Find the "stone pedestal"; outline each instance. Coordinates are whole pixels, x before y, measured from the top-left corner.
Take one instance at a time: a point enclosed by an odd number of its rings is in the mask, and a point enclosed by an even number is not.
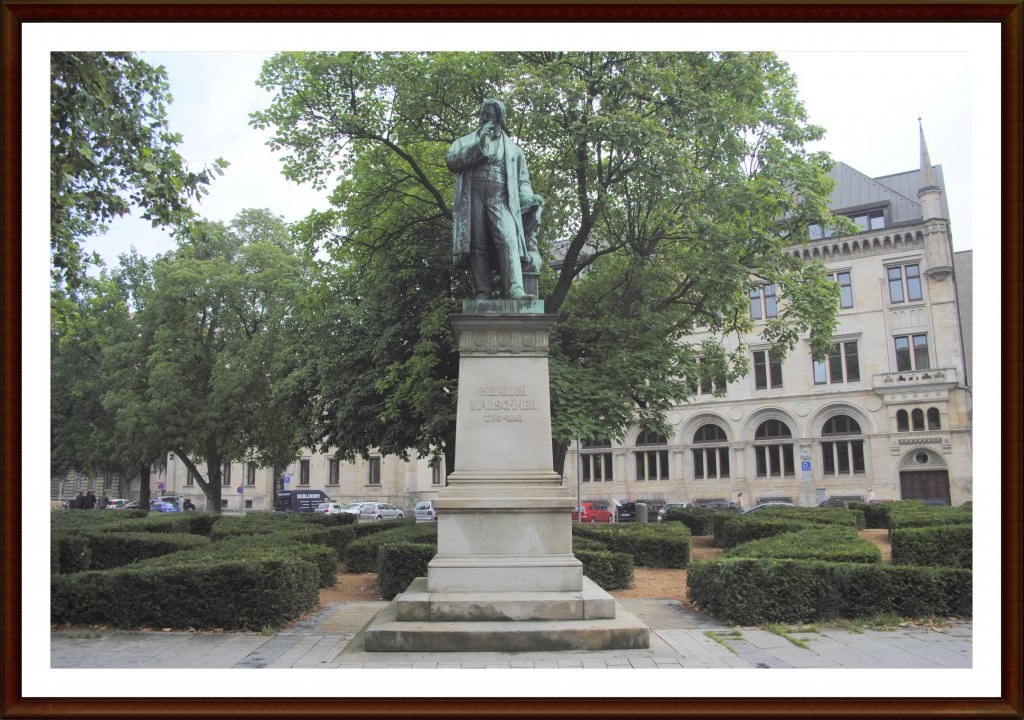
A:
[[[571,513],[576,501],[552,468],[547,340],[555,317],[543,314],[543,300],[501,301],[464,301],[463,314],[452,317],[460,355],[455,468],[434,504],[438,511],[438,553],[429,564],[427,578],[418,580],[366,629],[367,650],[435,650],[613,649],[647,647],[647,628],[630,616],[617,617],[614,599],[583,576],[581,563],[572,554]]]

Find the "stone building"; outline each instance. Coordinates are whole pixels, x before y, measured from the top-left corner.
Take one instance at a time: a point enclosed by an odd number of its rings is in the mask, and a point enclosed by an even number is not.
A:
[[[775,288],[769,285],[750,291],[750,309],[756,330],[744,339],[750,354],[751,374],[729,385],[721,398],[705,386],[694,400],[669,412],[672,436],[662,437],[634,428],[623,443],[586,443],[570,450],[565,472],[571,486],[579,484],[582,501],[647,500],[653,503],[742,498],[746,507],[771,499],[809,506],[829,497],[893,499],[940,499],[957,505],[972,498],[972,462],[970,366],[970,252],[953,254],[941,165],[932,167],[922,131],[919,169],[873,179],[840,162],[833,170],[832,212],[851,218],[861,231],[846,237],[829,237],[812,225],[807,244],[794,244],[789,251],[809,262],[822,262],[842,291],[833,351],[825,362],[815,362],[804,339],[780,362],[773,359],[756,326],[778,311]]]

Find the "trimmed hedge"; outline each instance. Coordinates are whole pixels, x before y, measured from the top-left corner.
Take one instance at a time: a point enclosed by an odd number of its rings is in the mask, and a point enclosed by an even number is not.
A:
[[[973,525],[954,524],[931,527],[908,527],[894,529],[890,531],[893,564],[966,568],[972,568],[973,560]]]
[[[77,535],[55,535],[51,537],[51,575],[80,572],[89,569],[92,558],[91,547],[87,536],[79,534]]]
[[[681,522],[686,525],[694,536],[714,535],[716,518],[729,517],[735,517],[739,512],[735,509],[688,507],[686,508],[672,508],[666,512],[665,521],[669,522],[676,521]]]
[[[209,554],[195,554],[189,558],[183,556],[171,558],[171,562],[190,561],[205,563],[211,562],[211,557],[229,557],[246,554],[256,548],[282,556],[295,555],[317,566],[320,588],[332,587],[337,584],[338,568],[338,556],[334,549],[321,543],[301,538],[286,532],[254,536],[238,537],[217,542],[209,547]]]
[[[864,514],[866,528],[877,529],[887,529],[888,525],[889,509],[892,503],[876,503],[856,502],[849,504],[849,508],[860,511]]]
[[[865,529],[865,519],[862,511],[844,508],[830,508],[786,506],[770,506],[758,510],[752,513],[740,514],[739,518],[764,518],[793,520],[812,525],[837,525],[851,527],[857,530]]]
[[[378,571],[378,551],[382,546],[400,543],[421,543],[432,544],[436,549],[437,539],[437,524],[412,524],[399,527],[385,527],[380,531],[349,543],[344,551],[345,573],[372,573]],[[372,523],[361,527],[376,527],[382,523]]]
[[[626,589],[633,586],[634,580],[634,562],[632,557],[626,553],[603,550],[578,549],[574,547],[574,556],[581,561],[583,568],[583,574],[604,590]]]
[[[734,547],[740,544],[784,533],[797,532],[811,527],[809,522],[785,518],[774,518],[760,512],[747,515],[740,515],[726,518],[716,523],[715,532],[715,544],[719,547],[727,549]]]
[[[817,560],[838,562],[881,563],[881,551],[874,543],[860,538],[852,528],[836,526],[826,527],[813,527],[795,532],[784,533],[738,545],[727,551],[724,557],[777,558]]]
[[[685,568],[690,563],[692,540],[689,528],[681,523],[659,523],[655,524],[632,523],[628,524],[592,525],[573,524],[573,536],[595,540],[605,545],[610,551],[628,554],[636,565],[659,568]]]
[[[972,609],[972,575],[970,570],[856,563],[832,563],[817,561],[744,558],[725,558],[695,564],[688,570],[688,597],[700,609],[727,623],[755,625],[779,622],[796,623],[833,619],[864,617],[882,613],[894,613],[905,617],[940,616],[970,616]]]
[[[138,561],[209,545],[210,541],[207,537],[183,533],[123,532],[96,532],[83,536],[89,543],[91,558],[89,570],[106,570],[131,564]]]
[[[950,507],[934,506],[927,506],[921,501],[903,501],[894,504],[889,508],[888,525],[890,530],[918,527],[931,527],[943,525],[968,525],[973,523],[973,515],[971,506]]]
[[[195,562],[196,551],[189,551],[106,571],[93,571],[56,576],[51,579],[51,623],[102,624],[119,627],[260,629],[282,625],[317,606],[320,576],[315,565],[293,553],[282,556],[275,550],[250,548],[245,554],[228,559],[209,557],[203,562]]]
[[[390,600],[407,589],[410,583],[417,578],[427,576],[428,564],[437,552],[436,545],[427,543],[398,542],[379,546],[378,550],[377,583],[378,591],[383,599]]]

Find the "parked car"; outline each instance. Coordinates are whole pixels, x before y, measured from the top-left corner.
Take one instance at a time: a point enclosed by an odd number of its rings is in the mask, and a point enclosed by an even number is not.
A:
[[[692,507],[698,508],[715,509],[737,509],[736,503],[726,500],[699,500],[692,503]]]
[[[850,499],[836,498],[828,498],[819,503],[818,507],[825,508],[847,508],[854,500]]]
[[[128,499],[118,498],[109,499],[105,509],[122,509],[127,508],[130,502]]]
[[[389,504],[378,502],[367,502],[362,505],[359,512],[359,520],[366,520],[400,519],[404,517],[404,511]]]
[[[584,502],[579,504],[582,509],[582,523],[607,523],[611,521],[612,513],[605,508],[601,507],[589,502]],[[580,509],[572,510],[572,522],[580,522]]]
[[[417,521],[432,522],[436,522],[438,514],[436,509],[433,507],[432,500],[418,501],[414,507],[414,516]]]
[[[280,490],[276,493],[273,511],[284,512],[313,512],[319,504],[333,502],[333,500],[322,491],[310,489],[311,490]]]
[[[177,504],[173,502],[158,498],[150,501],[150,511],[155,512],[162,512],[171,513],[180,512],[181,510]]]
[[[679,509],[685,509],[689,504],[685,502],[680,503],[668,503],[659,510],[657,514],[657,522],[663,522],[670,510]]]
[[[344,511],[344,506],[337,503],[329,502],[321,503],[315,508],[315,512],[329,514],[342,514]]]
[[[661,501],[653,501],[639,500],[620,503],[617,512],[617,522],[633,522],[637,520],[637,505],[642,504],[647,504],[647,520],[650,522],[655,520],[658,512],[664,503]]]
[[[772,507],[795,507],[794,503],[779,501],[767,501],[753,506],[742,513],[746,514]]]
[[[358,517],[359,513],[361,507],[367,503],[363,501],[358,501],[350,503],[342,507],[342,512],[345,513],[352,514]]]

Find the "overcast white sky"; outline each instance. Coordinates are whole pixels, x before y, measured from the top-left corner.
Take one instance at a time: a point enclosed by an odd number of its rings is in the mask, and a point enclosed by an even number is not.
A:
[[[812,122],[826,127],[827,135],[818,147],[872,177],[915,169],[919,163],[918,116],[922,119],[932,162],[943,166],[956,250],[972,249],[975,226],[976,161],[984,156],[985,131],[977,120],[997,116],[993,103],[999,98],[977,82],[986,59],[975,26],[933,25],[829,25],[826,32],[815,33],[816,26],[774,26],[770,41],[760,26],[707,26],[707,31],[694,32],[694,26],[673,26],[678,32],[665,32],[668,26],[656,25],[654,35],[629,28],[635,35],[644,35],[646,48],[775,49],[794,70]],[[197,208],[204,217],[228,221],[243,207],[266,207],[290,221],[327,206],[326,194],[286,181],[280,174],[279,156],[264,145],[270,134],[248,127],[248,113],[268,106],[271,95],[254,85],[263,61],[276,49],[403,46],[410,49],[422,47],[416,39],[405,40],[396,32],[385,41],[370,28],[357,39],[346,33],[323,35],[323,25],[314,34],[276,37],[272,44],[250,43],[268,50],[203,52],[202,34],[161,41],[151,32],[140,49],[149,62],[166,66],[174,100],[169,109],[171,127],[183,134],[182,153],[194,168],[221,156],[232,164],[213,184],[210,193]],[[110,232],[89,243],[110,265],[133,245],[147,257],[174,247],[168,233],[150,228],[147,223],[129,218],[115,223]],[[589,30],[584,36],[591,47],[621,46],[623,33],[602,38]],[[432,34],[431,47],[446,47],[465,42],[463,32],[448,45]],[[166,50],[190,46],[193,50]],[[159,51],[145,50],[159,44]]]
[[[922,117],[932,161],[943,166],[956,250],[977,246],[975,274],[986,279],[975,294],[975,337],[985,344],[999,345],[999,29],[997,24],[785,24],[519,25],[503,23],[499,35],[492,25],[375,25],[73,24],[26,24],[23,28],[23,87],[25,93],[23,243],[23,346],[27,357],[46,357],[48,290],[48,83],[50,50],[134,50],[167,67],[175,102],[170,108],[171,126],[184,135],[183,154],[195,168],[220,155],[233,163],[198,209],[207,218],[229,220],[244,207],[266,207],[292,221],[327,202],[306,188],[287,184],[278,173],[279,162],[263,144],[266,138],[247,126],[248,112],[266,106],[270,96],[254,86],[263,57],[277,50],[567,49],[696,50],[776,50],[794,67],[812,121],[828,129],[822,149],[871,177],[909,170],[919,166],[917,117]],[[646,675],[629,676],[638,695],[701,696],[994,696],[998,694],[998,593],[979,592],[999,582],[985,558],[998,558],[998,535],[982,532],[975,537],[976,566],[973,669],[943,673],[941,687],[927,671],[817,671],[812,682],[807,675],[701,675],[699,683],[667,683]],[[54,695],[151,694],[152,683],[125,684],[101,671],[84,670],[54,678],[47,652],[48,613],[45,603],[27,603],[23,623],[37,641],[25,644],[23,693],[29,697]],[[497,693],[560,696],[574,683],[564,673],[552,678],[539,671],[528,688],[496,686],[503,678],[467,684],[466,675],[375,673],[360,675],[356,694],[484,696]],[[160,671],[160,693],[199,696],[305,695],[312,686],[329,695],[351,694],[352,685],[322,684],[322,675],[291,671],[276,684],[254,676],[233,676],[229,683],[179,671]],[[986,462],[984,477],[999,477],[999,352],[975,353],[975,462]],[[48,433],[48,383],[45,362],[26,363],[22,425],[26,458],[45,458]],[[133,244],[147,257],[171,249],[172,240],[143,223],[123,221],[92,244],[110,265]],[[27,527],[47,527],[45,483],[26,485],[23,508]],[[997,483],[979,482],[974,485],[975,508],[992,513],[999,501]],[[24,544],[25,568],[45,564],[46,542]],[[598,696],[620,692],[615,687],[592,682],[579,683],[583,695]],[[28,578],[26,588],[34,582],[35,597],[47,597],[41,580]],[[992,514],[986,528],[998,528],[998,515]]]

